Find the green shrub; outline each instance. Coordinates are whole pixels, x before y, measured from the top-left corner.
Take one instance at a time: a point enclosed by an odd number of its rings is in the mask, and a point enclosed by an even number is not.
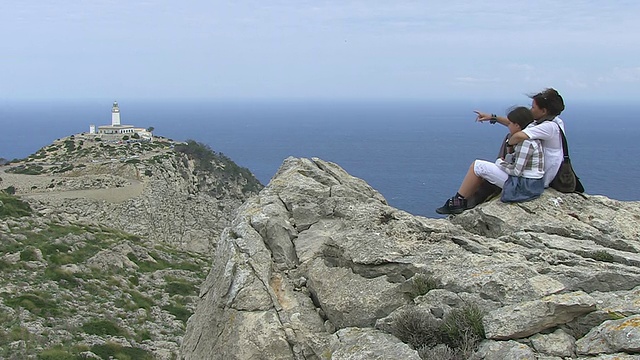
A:
[[[44,274],[45,279],[51,280],[57,282],[66,281],[68,284],[73,285],[78,283],[78,281],[74,275],[74,274],[69,271],[63,269],[59,267],[49,267],[45,269]]]
[[[63,164],[61,168],[58,170],[53,171],[53,173],[62,173],[73,170],[74,169],[74,165],[72,164],[65,164],[67,163]]]
[[[0,192],[0,202],[3,204],[0,207],[0,218],[19,217],[29,216],[33,212],[29,204],[8,193],[4,192]]]
[[[127,331],[123,329],[112,321],[104,319],[96,319],[88,322],[82,325],[81,330],[88,334],[102,336],[108,335],[113,336],[121,336],[126,337],[129,335]]]
[[[143,308],[147,310],[151,310],[149,309],[155,304],[153,300],[143,295],[140,292],[133,290],[128,293],[131,295],[133,302],[136,306],[130,309],[133,310],[139,308]]]
[[[90,351],[94,353],[104,359],[132,360],[154,360],[153,354],[143,349],[137,348],[128,347],[124,347],[118,344],[109,342],[101,345],[95,345],[91,347]]]
[[[192,284],[185,281],[174,281],[166,283],[165,290],[169,295],[182,295],[184,296],[197,294],[198,288]]]
[[[432,276],[424,274],[415,274],[411,279],[411,289],[409,293],[410,298],[413,299],[419,296],[424,295],[431,290],[438,288],[441,286],[440,282]]]
[[[430,347],[434,346],[442,342],[441,320],[437,319],[426,310],[422,310],[416,307],[410,307],[402,312],[395,320],[391,333],[399,339],[417,349],[425,346]]]
[[[141,342],[145,340],[153,340],[152,332],[147,329],[139,329],[137,330],[136,331],[136,337],[137,341]]]
[[[187,322],[189,318],[193,313],[186,308],[186,307],[176,304],[170,304],[163,307],[161,308],[164,310],[168,312],[176,317],[176,319],[180,320],[186,325]]]
[[[5,300],[5,304],[15,309],[21,307],[29,311],[35,315],[45,317],[60,315],[60,310],[57,303],[49,294],[45,294],[38,292],[33,293],[28,293],[12,297]]]
[[[588,257],[598,261],[609,262],[613,262],[614,258],[611,254],[606,251],[603,250],[592,252],[586,255]]]
[[[408,308],[398,315],[391,327],[390,332],[404,342],[416,349],[422,359],[437,359],[448,360],[467,359],[475,350],[478,344],[485,336],[482,321],[484,314],[475,304],[467,304],[460,308],[451,310],[442,320],[436,318],[429,312],[416,307]]]
[[[476,304],[467,304],[460,308],[451,310],[443,319],[442,328],[446,336],[446,344],[452,347],[461,349],[466,353],[470,354],[481,340],[485,338],[484,327],[482,321],[484,313]]]
[[[42,166],[38,165],[29,164],[27,165],[21,165],[8,169],[7,172],[18,174],[33,175],[37,175],[42,174],[44,169]],[[41,157],[36,157],[38,158],[42,158],[45,156],[39,156]],[[30,159],[31,162],[34,159]]]
[[[13,267],[13,265],[5,260],[4,259],[0,259],[0,271],[8,270],[9,269]]]
[[[72,152],[74,149],[75,151],[75,144],[74,140],[65,140],[64,143],[64,147],[66,148],[67,152]]]
[[[38,354],[37,359],[42,360],[74,360],[78,359],[76,355],[72,354],[67,351],[60,348],[49,349],[45,350]]]
[[[37,252],[35,248],[31,247],[27,247],[22,251],[20,253],[20,260],[23,261],[37,261],[38,259]]]

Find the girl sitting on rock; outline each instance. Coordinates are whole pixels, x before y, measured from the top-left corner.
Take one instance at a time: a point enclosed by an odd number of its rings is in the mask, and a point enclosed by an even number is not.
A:
[[[471,165],[456,195],[446,201],[444,205],[435,211],[440,214],[458,214],[467,209],[467,197],[472,195],[478,190],[483,179],[503,189],[502,200],[506,202],[524,201],[533,199],[540,196],[544,189],[544,159],[542,146],[539,140],[528,139],[516,145],[512,152],[503,158],[499,158],[494,163],[482,160],[475,160]],[[512,135],[524,129],[534,121],[532,113],[527,107],[517,107],[507,114],[509,131]]]

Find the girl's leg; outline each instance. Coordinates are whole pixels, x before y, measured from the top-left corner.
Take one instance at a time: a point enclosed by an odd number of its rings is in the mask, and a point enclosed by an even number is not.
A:
[[[440,214],[459,214],[468,208],[466,198],[472,196],[478,189],[484,179],[497,186],[502,187],[509,176],[504,171],[495,164],[484,160],[475,160],[470,166],[466,175],[462,182],[457,194],[448,200],[444,205],[435,211]]]
[[[504,184],[508,178],[508,174],[504,170],[494,163],[482,160],[476,160],[473,164],[473,173],[478,177],[486,180],[490,183],[502,188]]]
[[[468,208],[467,205],[467,201],[466,197],[473,195],[477,191],[483,179],[476,175],[474,171],[474,167],[476,162],[475,160],[470,166],[456,195],[446,201],[444,205],[436,210],[437,213],[442,214],[459,214]]]
[[[468,171],[463,180],[457,193],[464,198],[467,198],[471,196],[477,191],[481,184],[483,179],[475,173],[474,169],[476,164],[477,160],[472,162],[468,170]]]

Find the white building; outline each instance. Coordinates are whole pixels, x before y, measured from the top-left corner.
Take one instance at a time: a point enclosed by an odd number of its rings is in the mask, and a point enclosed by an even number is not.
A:
[[[117,101],[114,101],[112,108],[111,125],[98,126],[97,133],[96,130],[95,125],[90,125],[90,134],[96,134],[103,135],[101,134],[120,135],[132,135],[137,134],[143,139],[152,140],[152,133],[143,128],[137,128],[132,125],[122,125],[120,117],[120,110]]]

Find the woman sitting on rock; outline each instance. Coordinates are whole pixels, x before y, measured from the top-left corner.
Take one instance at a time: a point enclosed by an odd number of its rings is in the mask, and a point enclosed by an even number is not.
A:
[[[530,96],[532,100],[531,111],[536,122],[526,129],[513,134],[509,140],[509,145],[515,145],[527,139],[541,140],[544,152],[545,162],[545,174],[544,178],[545,188],[547,188],[556,175],[563,161],[564,156],[562,145],[562,137],[560,133],[560,128],[564,133],[564,124],[562,120],[559,116],[565,108],[564,102],[562,97],[554,88],[549,88],[532,96]],[[477,121],[488,121],[492,123],[498,122],[504,125],[508,125],[509,121],[505,118],[476,111],[477,115]]]
[[[543,91],[531,96],[532,101],[531,110],[536,122],[532,124],[526,129],[515,134],[510,140],[510,144],[516,144],[526,139],[536,139],[542,142],[545,160],[545,189],[553,181],[563,160],[562,138],[560,134],[560,129],[564,130],[564,124],[562,120],[559,116],[565,108],[562,96],[554,88],[548,88]],[[484,181],[479,191],[467,198],[467,208],[471,208],[484,201],[500,190],[497,186],[493,186],[489,182]],[[498,123],[508,126],[509,122],[506,117],[475,111],[477,115],[476,121],[484,122],[487,121],[492,124]],[[501,148],[499,156],[503,156],[505,150]]]
[[[495,163],[482,160],[475,160],[471,165],[456,195],[451,198],[441,207],[435,210],[440,214],[458,214],[467,209],[467,197],[473,195],[477,191],[484,180],[502,188],[508,180],[513,184],[518,184],[518,186],[509,186],[509,191],[507,195],[509,201],[524,201],[538,197],[544,191],[544,159],[542,146],[540,140],[524,140],[514,148],[512,153],[507,154],[504,158],[497,159]],[[532,112],[525,107],[518,107],[509,112],[505,120],[512,137],[535,121]],[[510,176],[516,178],[510,180]],[[507,201],[507,197],[502,199]]]

